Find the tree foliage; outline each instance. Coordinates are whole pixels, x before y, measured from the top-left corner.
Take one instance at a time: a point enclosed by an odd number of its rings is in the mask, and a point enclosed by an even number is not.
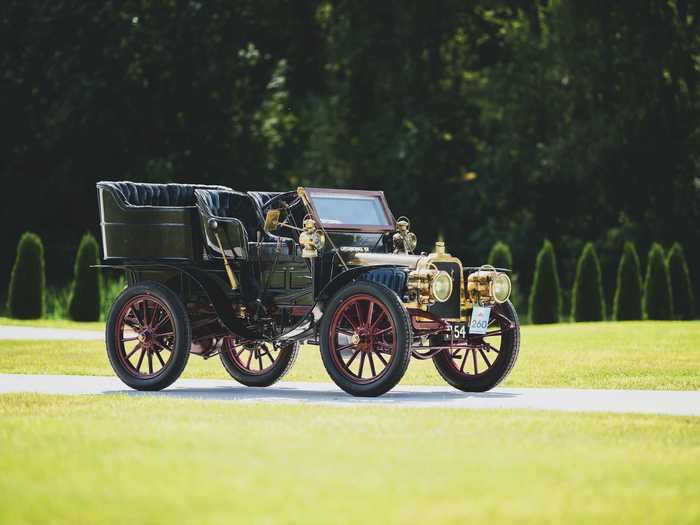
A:
[[[98,2],[7,0],[0,7],[0,160],[0,177],[13,182],[16,195],[32,195],[33,213],[24,214],[25,199],[11,199],[0,211],[1,237],[16,238],[24,227],[40,232],[55,258],[49,266],[55,280],[69,276],[75,231],[95,230],[94,183],[98,178],[227,184],[237,189],[286,190],[301,184],[385,190],[395,214],[408,214],[424,250],[441,234],[451,252],[472,264],[481,263],[496,238],[505,240],[520,265],[521,285],[529,288],[537,248],[544,238],[553,240],[563,261],[574,260],[582,239],[595,240],[605,275],[613,273],[624,241],[670,243],[681,231],[691,269],[700,264],[700,230],[700,206],[695,182],[700,164],[697,123],[700,119],[700,5],[684,0],[594,3],[581,0],[472,2],[449,0],[430,2],[312,0],[308,2],[269,1],[147,2],[136,0]],[[566,263],[560,268],[566,283],[573,279],[575,265]],[[6,275],[13,258],[8,253],[0,259],[0,275]]]
[[[572,317],[576,322],[591,321],[601,321],[605,319],[605,306],[599,261],[593,244],[589,241],[584,247],[578,261],[572,296]]]
[[[43,316],[44,306],[45,273],[44,250],[40,236],[30,232],[25,232],[21,237],[18,244],[15,261],[12,269],[9,288],[7,308],[10,316],[21,319],[33,319]]]
[[[624,244],[624,249],[619,263],[617,273],[617,281],[613,304],[613,319],[618,320],[642,320],[642,285],[640,263],[636,249],[633,243],[628,242]]]
[[[559,321],[561,313],[561,292],[555,253],[551,241],[545,240],[541,249],[537,256],[534,278],[529,300],[529,309],[531,321],[536,324],[547,323],[555,323]]]
[[[644,287],[644,297],[643,301],[645,316],[647,319],[658,320],[669,320],[673,318],[673,304],[670,279],[663,249],[658,243],[654,243],[650,250],[647,261],[647,269]]]
[[[667,262],[670,278],[674,314],[676,318],[685,320],[693,318],[694,302],[693,291],[688,266],[685,258],[683,249],[679,243],[674,243],[669,252],[667,258]]]
[[[492,248],[487,259],[487,263],[497,268],[513,269],[512,255],[509,246],[503,242],[497,241]]]
[[[91,234],[85,234],[82,238],[76,254],[74,266],[74,280],[69,305],[69,316],[76,321],[99,321],[101,304],[99,273],[97,269],[90,267],[99,263],[99,250],[97,242]]]

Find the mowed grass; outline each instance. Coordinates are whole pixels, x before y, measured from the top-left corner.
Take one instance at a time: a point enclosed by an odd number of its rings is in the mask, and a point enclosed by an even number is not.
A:
[[[21,394],[0,396],[0,523],[143,523],[293,523],[306,524],[355,523],[533,523],[697,523],[700,518],[700,418],[526,412],[405,409],[381,407],[340,408],[288,405],[261,405],[119,396],[47,396]]]
[[[99,331],[104,331],[105,327],[105,323],[100,321],[96,322],[78,322],[69,320],[57,319],[31,319],[27,320],[4,317],[0,317],[0,325],[13,326],[38,327],[49,328],[82,330]]]
[[[542,326],[523,326],[522,331],[522,345],[519,360],[505,384],[509,386],[631,389],[657,389],[700,390],[700,322],[646,322],[577,323]],[[104,343],[99,341],[0,341],[0,373],[113,375],[105,354]],[[293,369],[285,379],[299,381],[329,381],[316,346],[307,346],[302,349]],[[444,384],[431,362],[412,360],[402,384],[431,385]],[[192,355],[183,377],[228,378],[217,357],[206,361]]]

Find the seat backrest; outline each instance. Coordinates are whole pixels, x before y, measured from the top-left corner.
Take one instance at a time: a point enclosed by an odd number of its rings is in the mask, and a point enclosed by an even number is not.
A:
[[[197,189],[195,193],[197,204],[201,212],[213,218],[234,218],[240,220],[247,234],[249,242],[257,240],[258,232],[262,232],[264,220],[261,212],[255,204],[252,198],[245,193],[228,190]]]
[[[226,191],[231,189],[225,186],[203,185],[179,184],[172,183],[164,184],[138,183],[127,181],[106,181],[98,183],[98,187],[107,187],[112,189],[122,196],[126,204],[133,206],[167,206],[180,207],[196,205],[194,190],[199,189],[206,189]]]

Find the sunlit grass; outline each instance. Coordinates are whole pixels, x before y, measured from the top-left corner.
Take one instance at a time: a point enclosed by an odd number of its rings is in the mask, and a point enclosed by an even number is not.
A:
[[[648,322],[617,323],[575,323],[546,326],[525,326],[522,330],[522,348],[518,363],[505,384],[509,386],[552,387],[666,389],[700,389],[700,322]],[[113,375],[105,354],[104,343],[97,341],[0,341],[0,373],[84,374],[97,375]],[[316,346],[305,346],[287,380],[306,381],[329,381]],[[430,362],[412,360],[402,384],[440,385],[445,384]],[[192,355],[183,377],[228,378],[217,357],[206,361]]]
[[[63,319],[32,319],[24,320],[5,317],[0,317],[0,325],[11,326],[39,327],[46,328],[66,329],[83,330],[100,331],[104,332],[105,327],[105,323],[100,321],[96,322],[79,322]]]
[[[0,395],[0,524],[49,523],[63,524],[88,523],[320,523],[490,523],[697,523],[700,517],[697,489],[700,484],[700,418],[527,412],[402,409],[383,407],[338,408],[313,406],[263,405],[129,397],[60,396]]]

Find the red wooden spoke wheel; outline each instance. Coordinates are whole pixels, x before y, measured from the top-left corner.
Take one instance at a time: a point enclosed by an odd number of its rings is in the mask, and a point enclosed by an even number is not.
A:
[[[519,321],[515,310],[510,302],[493,306],[486,335],[468,335],[467,344],[454,349],[444,350],[434,357],[433,361],[438,371],[447,382],[458,389],[466,391],[485,391],[491,389],[503,380],[511,370],[517,358],[519,348],[520,334]]]
[[[263,374],[273,368],[274,364],[280,358],[280,348],[270,343],[254,341],[253,342],[245,341],[237,343],[235,338],[228,337],[223,339],[221,351],[228,353],[229,357],[241,370],[253,375],[258,375]]]
[[[350,297],[341,304],[334,313],[330,327],[330,345],[331,355],[339,370],[355,383],[364,384],[377,380],[385,374],[396,354],[396,327],[388,310],[380,300],[370,294],[358,294]]]
[[[130,387],[140,390],[160,390],[172,384],[181,374],[187,363],[191,347],[191,328],[188,315],[182,300],[175,292],[160,283],[149,281],[145,281],[128,286],[116,299],[107,318],[106,339],[107,353],[113,369],[120,379]]]
[[[273,384],[286,374],[291,367],[296,357],[298,349],[298,344],[294,342],[276,343],[265,341],[252,341],[240,340],[234,337],[225,337],[222,342],[220,356],[223,366],[234,379],[247,386],[265,387]]]
[[[142,294],[132,298],[125,303],[118,314],[114,336],[119,358],[127,371],[137,379],[149,379],[155,377],[165,370],[173,357],[176,329],[171,311],[165,303],[152,295]]]

